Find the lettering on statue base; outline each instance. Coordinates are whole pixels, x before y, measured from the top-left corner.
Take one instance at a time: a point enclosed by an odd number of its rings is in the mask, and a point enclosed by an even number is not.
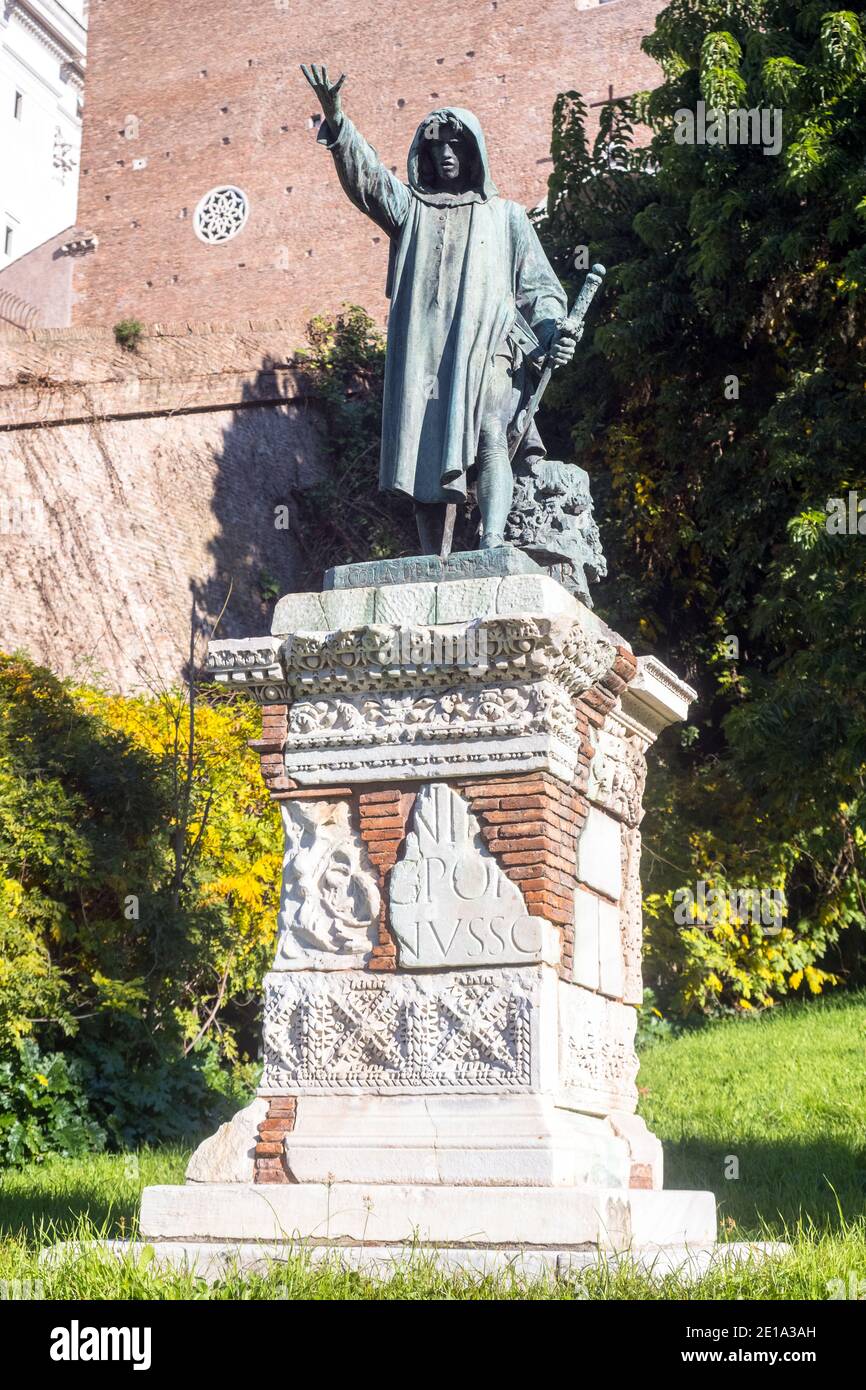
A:
[[[519,886],[512,882],[483,843],[479,827],[465,800],[445,783],[424,785],[416,797],[412,826],[406,838],[403,854],[390,875],[390,925],[399,947],[399,967],[412,969],[525,964],[558,960],[559,935],[545,919],[528,914]]]

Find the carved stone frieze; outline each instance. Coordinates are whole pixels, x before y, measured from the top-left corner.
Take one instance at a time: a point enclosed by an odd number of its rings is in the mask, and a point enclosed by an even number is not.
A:
[[[273,970],[319,969],[326,970],[346,969],[365,965],[377,940],[380,894],[362,839],[350,824],[348,803],[288,801],[280,805],[285,835],[281,900],[278,918],[278,940]]]
[[[545,618],[513,617],[485,619],[462,627],[459,632],[436,626],[401,629],[383,625],[369,625],[337,633],[296,633],[287,638],[280,653],[288,681],[297,689],[340,690],[406,689],[428,684],[438,688],[452,685],[459,673],[461,680],[482,683],[550,678],[572,693],[583,691],[609,671],[616,656],[615,647],[597,629],[567,617]]]
[[[241,690],[261,703],[280,703],[290,697],[280,656],[280,641],[270,637],[210,642],[205,662],[205,675],[222,686]]]
[[[594,755],[589,771],[587,794],[589,800],[631,826],[638,824],[642,816],[642,801],[646,775],[645,744],[638,735],[614,715],[608,715],[594,739]]]
[[[479,688],[457,687],[444,692],[435,690],[334,696],[295,700],[289,715],[287,749],[332,748],[398,743],[434,742],[450,739],[462,740],[496,735],[503,738],[535,732],[553,732],[569,746],[578,746],[573,705],[560,687],[546,680],[531,684]]]
[[[503,1089],[527,1089],[533,1084],[533,1017],[539,1006],[542,986],[538,969],[503,969],[426,975],[376,974],[361,971],[339,974],[273,972],[266,977],[263,1034],[266,1057],[260,1091],[385,1093]]]
[[[299,696],[447,688],[456,685],[512,684],[518,682],[554,681],[570,694],[581,693],[609,672],[616,658],[616,648],[593,621],[562,615],[553,617],[491,617],[472,623],[407,627],[368,624],[343,631],[293,633],[281,642],[268,638],[212,642],[207,653],[207,672],[218,682],[242,685],[252,692],[257,685],[282,683],[295,699]]]
[[[634,1008],[568,983],[562,983],[559,987],[559,1080],[561,1103],[602,1114],[611,1109],[633,1111],[637,1102],[636,1079],[639,1066],[634,1047],[636,1016]]]

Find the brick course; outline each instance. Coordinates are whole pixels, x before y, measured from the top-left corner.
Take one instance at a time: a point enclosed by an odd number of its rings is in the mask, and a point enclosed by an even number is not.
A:
[[[286,1134],[294,1128],[298,1100],[294,1097],[280,1097],[269,1100],[267,1115],[258,1128],[258,1136],[255,1148],[254,1179],[255,1184],[284,1184],[292,1181],[285,1164],[283,1141]]]

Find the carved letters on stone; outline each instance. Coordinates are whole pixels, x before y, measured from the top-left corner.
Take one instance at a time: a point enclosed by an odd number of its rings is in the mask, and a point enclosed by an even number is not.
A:
[[[390,874],[390,926],[398,943],[400,968],[423,969],[477,965],[519,964],[556,959],[556,940],[546,920],[528,914],[520,888],[511,881],[482,841],[479,827],[466,801],[444,782],[424,785],[416,797],[411,828],[406,836],[402,856]]]
[[[538,969],[450,972],[428,976],[380,975],[359,971],[337,976],[314,973],[271,973],[266,977],[263,1034],[265,1062],[260,1091],[386,1093],[432,1090],[527,1089],[533,1082],[532,1017],[539,1004],[541,980]]]
[[[274,970],[336,970],[365,965],[378,938],[380,894],[361,839],[350,823],[347,802],[298,801],[280,803],[285,836],[281,901],[278,917],[278,938]]]

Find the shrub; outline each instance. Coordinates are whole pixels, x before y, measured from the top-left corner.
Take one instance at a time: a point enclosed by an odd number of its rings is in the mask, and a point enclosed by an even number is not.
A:
[[[0,1166],[18,1164],[52,1155],[74,1157],[104,1148],[107,1135],[91,1114],[83,1085],[80,1065],[59,1053],[41,1053],[33,1039],[25,1039],[15,1048],[7,1051],[0,1063]]]
[[[130,318],[119,321],[114,327],[114,334],[116,342],[124,349],[131,352],[136,350],[144,331],[144,324],[136,319]]]
[[[259,991],[272,943],[282,865],[279,824],[246,741],[255,733],[256,711],[250,701],[211,707],[190,699],[190,691],[126,697],[66,683],[20,656],[0,656],[0,1055],[16,1075],[22,1040],[35,1039],[43,1051],[63,1050],[101,1131],[117,1144],[189,1135],[219,1121],[248,1092],[259,1041]],[[31,1081],[18,1103],[43,1096]]]

